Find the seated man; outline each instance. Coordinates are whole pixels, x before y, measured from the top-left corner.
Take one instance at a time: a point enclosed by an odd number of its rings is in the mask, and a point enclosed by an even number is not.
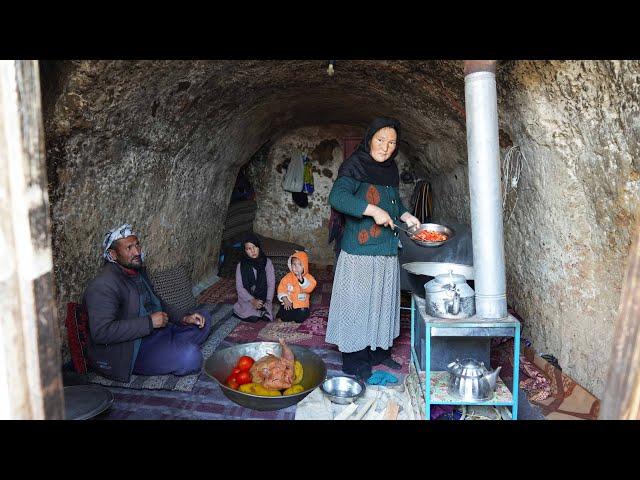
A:
[[[87,349],[89,363],[98,373],[115,380],[128,382],[132,373],[143,375],[161,375],[166,374],[185,375],[198,372],[202,365],[202,354],[199,347],[209,335],[212,323],[209,312],[201,311],[182,316],[171,306],[163,302],[154,291],[143,264],[142,248],[136,235],[128,223],[106,233],[103,243],[104,264],[98,276],[90,282],[85,292],[83,300],[88,312],[89,334]]]

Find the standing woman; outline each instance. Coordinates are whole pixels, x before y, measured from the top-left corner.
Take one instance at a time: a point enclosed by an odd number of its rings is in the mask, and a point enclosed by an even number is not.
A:
[[[275,276],[273,264],[265,255],[262,249],[260,239],[254,234],[250,233],[245,236],[242,242],[244,254],[236,269],[236,286],[238,299],[233,308],[235,315],[243,321],[254,322],[261,320],[272,321],[272,309],[275,286]]]
[[[369,127],[363,140],[355,151],[341,166],[329,197],[332,208],[345,215],[344,230],[340,242],[341,249],[336,266],[325,341],[337,345],[342,355],[342,371],[367,381],[374,365],[382,364],[398,370],[401,365],[391,359],[390,350],[400,331],[400,274],[398,256],[399,238],[395,224],[400,220],[411,226],[420,224],[419,220],[408,212],[399,197],[399,173],[395,160],[400,133],[399,121],[384,117],[375,119]]]

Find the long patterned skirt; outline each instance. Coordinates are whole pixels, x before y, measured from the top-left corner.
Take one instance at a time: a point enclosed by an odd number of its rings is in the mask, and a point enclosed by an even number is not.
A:
[[[354,255],[341,251],[336,266],[325,342],[337,345],[340,351],[346,353],[354,352],[370,347],[373,351],[377,348],[389,349],[400,332],[400,268],[397,256],[376,256]]]

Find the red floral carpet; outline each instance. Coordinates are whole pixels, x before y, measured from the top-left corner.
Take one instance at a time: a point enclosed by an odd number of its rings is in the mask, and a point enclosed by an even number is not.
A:
[[[333,273],[332,266],[312,266],[311,270],[318,283],[315,290],[311,295],[310,317],[301,324],[280,321],[251,323],[241,322],[225,340],[236,343],[248,343],[258,341],[276,341],[280,338],[289,343],[315,349],[322,349],[338,351],[337,346],[325,342],[325,338],[333,279]],[[373,368],[387,371],[397,376],[401,382],[404,375],[408,374],[409,370],[410,346],[410,314],[402,310],[400,332],[400,336],[393,341],[392,358],[403,366],[399,372],[380,365]]]
[[[126,388],[107,387],[114,393],[115,402],[111,409],[100,415],[100,419],[261,419],[292,420],[295,415],[296,405],[277,411],[256,411],[239,406],[224,396],[217,382],[202,372],[191,392],[182,392],[162,390],[149,390],[143,391]],[[290,343],[304,346],[311,349],[323,359],[330,376],[341,374],[341,356],[335,345],[328,344],[324,341],[334,272],[329,267],[312,267],[312,273],[319,283],[311,299],[311,316],[302,324],[275,322],[239,323],[219,345],[218,350],[240,343],[259,341],[276,341],[279,336]],[[394,342],[392,358],[402,365],[401,371],[393,371],[382,365],[373,368],[391,372],[401,383],[408,372],[410,353],[410,317],[406,311],[402,311],[400,335]],[[235,303],[235,282],[223,278],[204,292],[198,300],[208,303]]]
[[[531,404],[540,408],[543,415],[549,420],[597,420],[601,401],[593,395],[570,377],[538,355],[533,348],[528,347],[522,341],[520,360],[520,372],[519,385],[526,394]],[[510,386],[513,378],[513,338],[495,338],[491,350],[491,363],[492,367],[502,366],[500,377]],[[520,320],[523,326],[525,322],[514,310],[509,311]]]
[[[223,303],[234,304],[237,300],[237,296],[235,284],[235,280],[227,278],[220,278],[216,283],[202,292],[198,299],[198,304],[214,304]]]

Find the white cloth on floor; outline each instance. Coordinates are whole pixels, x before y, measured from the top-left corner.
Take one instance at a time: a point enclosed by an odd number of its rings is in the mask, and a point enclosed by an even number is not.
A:
[[[399,406],[398,420],[415,420],[410,398],[403,385],[389,386],[367,385],[365,393],[354,402],[358,407],[346,420],[354,420],[361,416],[363,420],[381,420],[390,400],[394,400]],[[329,400],[319,387],[297,404],[295,415],[295,420],[333,420],[348,406],[334,403]],[[366,413],[362,417],[362,409],[367,407],[371,400],[375,400]]]

